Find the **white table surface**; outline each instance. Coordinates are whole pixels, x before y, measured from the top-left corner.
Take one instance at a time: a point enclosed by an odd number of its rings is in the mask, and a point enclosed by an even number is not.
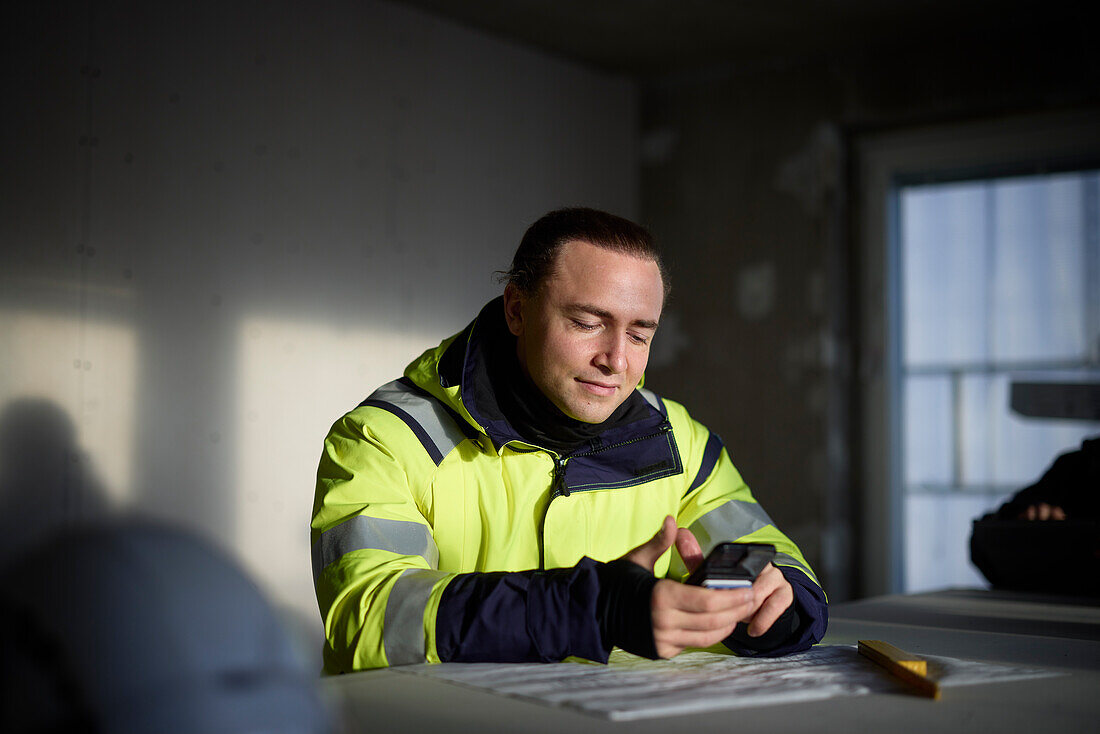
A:
[[[976,590],[950,590],[926,594],[876,598],[832,606],[826,644],[855,644],[858,639],[881,639],[913,653],[1044,667],[1066,673],[1056,677],[946,689],[941,700],[934,701],[909,694],[881,694],[627,722],[614,722],[562,708],[555,708],[391,670],[379,670],[324,678],[320,684],[346,732],[519,732],[523,733],[656,732],[812,732],[816,733],[877,731],[934,733],[955,732],[1001,734],[1005,732],[1100,732],[1100,604],[1080,600]]]

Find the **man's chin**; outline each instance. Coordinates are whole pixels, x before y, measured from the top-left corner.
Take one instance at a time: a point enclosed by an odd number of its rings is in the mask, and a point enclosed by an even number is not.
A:
[[[559,407],[567,416],[581,422],[592,424],[598,424],[603,422],[609,418],[622,402],[620,401],[612,405],[600,403],[571,406],[567,406],[567,409],[560,406]]]

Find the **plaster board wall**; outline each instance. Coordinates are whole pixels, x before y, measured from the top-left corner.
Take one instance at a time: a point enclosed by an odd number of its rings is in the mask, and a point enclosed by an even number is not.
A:
[[[551,207],[586,204],[633,216],[637,208],[637,84],[588,70],[386,2],[206,2],[163,4],[114,1],[26,3],[8,29],[2,136],[5,160],[0,205],[0,412],[7,428],[3,475],[4,526],[23,527],[29,535],[55,521],[108,508],[147,512],[198,529],[232,551],[278,603],[316,625],[307,536],[317,459],[328,426],[425,349],[463,327],[498,290],[491,271],[505,268],[526,226]]]

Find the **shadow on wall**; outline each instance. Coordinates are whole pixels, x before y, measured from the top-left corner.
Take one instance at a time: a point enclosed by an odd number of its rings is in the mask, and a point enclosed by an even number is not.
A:
[[[105,519],[113,511],[106,492],[93,472],[89,458],[80,451],[76,441],[76,428],[69,414],[52,401],[40,398],[19,398],[8,403],[0,412],[0,567],[24,552],[42,544],[65,529]]]

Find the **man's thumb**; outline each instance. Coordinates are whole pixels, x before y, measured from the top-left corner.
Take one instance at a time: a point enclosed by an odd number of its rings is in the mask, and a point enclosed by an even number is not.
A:
[[[670,548],[677,538],[677,527],[675,519],[670,515],[665,517],[662,526],[651,539],[627,553],[623,557],[643,567],[652,572],[658,558]]]

